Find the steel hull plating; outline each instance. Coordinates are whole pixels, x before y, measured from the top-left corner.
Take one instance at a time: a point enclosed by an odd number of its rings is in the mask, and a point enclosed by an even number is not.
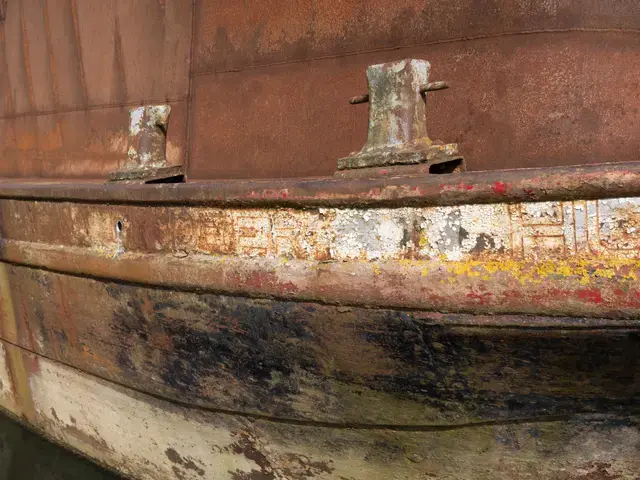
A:
[[[574,168],[377,179],[338,179],[154,186],[5,184],[0,188],[2,224],[0,273],[3,407],[46,435],[134,478],[227,478],[231,479],[384,478],[634,478],[640,468],[638,414],[640,390],[639,359],[640,192],[637,163]]]
[[[293,177],[334,174],[337,160],[362,147],[366,133],[367,107],[349,105],[348,98],[366,92],[364,72],[367,66],[407,58],[427,59],[434,65],[434,79],[451,80],[452,90],[429,97],[427,113],[430,137],[459,143],[470,170],[521,167],[535,167],[636,160],[640,147],[637,129],[640,113],[634,101],[640,93],[636,75],[640,67],[640,7],[636,0],[548,0],[542,3],[528,0],[351,0],[337,5],[335,0],[110,0],[1,0],[0,11],[0,175],[4,177],[103,178],[123,164],[127,154],[128,106],[167,103],[172,107],[171,126],[168,131],[167,161],[184,165],[191,179]]]
[[[280,479],[637,479],[639,464],[640,167],[639,163],[433,176],[461,168],[456,143],[472,171],[519,166],[541,167],[637,160],[640,27],[638,1],[401,1],[59,0],[0,0],[0,403],[9,412],[43,434],[135,479]],[[372,102],[369,137],[361,154],[344,157],[364,144],[366,108],[347,103],[355,94]],[[445,84],[427,80],[428,64],[415,58],[433,61],[434,79],[451,81],[450,92],[430,94]],[[339,157],[341,166],[370,168],[340,171],[341,178],[294,179],[301,176],[333,175]],[[185,185],[133,185],[145,181],[183,181]],[[213,178],[253,178],[248,181],[208,182]],[[363,71],[373,64],[366,96]],[[106,178],[131,184],[103,185]]]

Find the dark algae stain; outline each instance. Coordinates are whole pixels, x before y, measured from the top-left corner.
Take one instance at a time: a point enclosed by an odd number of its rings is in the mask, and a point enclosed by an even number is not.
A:
[[[291,410],[288,404],[290,396],[299,394],[300,387],[295,372],[313,370],[315,359],[304,339],[310,335],[307,327],[281,309],[268,309],[248,303],[234,303],[230,305],[207,305],[198,316],[198,322],[179,321],[159,319],[164,333],[171,343],[171,352],[162,369],[161,376],[166,384],[182,392],[198,391],[199,385],[203,378],[214,376],[228,379],[251,391],[251,397],[237,398],[239,403],[251,407],[258,407],[264,404],[275,403],[283,414]]]
[[[332,474],[335,469],[331,464],[331,460],[327,461],[313,461],[303,455],[287,454],[286,459],[288,467],[283,468],[283,472],[287,478],[313,478],[322,474]]]
[[[414,398],[422,398],[423,402],[445,410],[457,405],[484,418],[494,418],[509,414],[516,416],[529,416],[577,411],[601,411],[626,407],[637,402],[640,391],[638,380],[630,378],[629,371],[636,371],[640,347],[634,339],[638,333],[596,331],[580,333],[557,331],[530,333],[518,329],[468,328],[452,327],[425,322],[406,312],[380,310],[374,321],[364,317],[360,320],[363,337],[370,343],[382,347],[388,357],[398,361],[401,366],[391,375],[375,375],[363,380],[371,388]]]
[[[244,472],[237,470],[228,472],[233,480],[276,480],[275,473],[267,457],[257,448],[255,440],[249,434],[243,434],[236,442],[231,445],[231,449],[235,455],[241,455],[254,462],[259,469],[253,469],[249,472]]]
[[[204,476],[205,472],[202,468],[197,465],[191,458],[181,456],[176,450],[172,448],[168,448],[165,453],[169,460],[175,464],[172,468],[174,472],[178,475],[183,475],[178,466],[188,470],[192,470],[196,472],[199,476]]]
[[[640,347],[637,331],[609,330],[566,331],[559,329],[525,330],[515,327],[492,328],[479,325],[447,325],[431,319],[427,313],[381,309],[332,306],[147,289],[123,285],[110,285],[107,290],[116,303],[111,322],[113,354],[125,381],[191,401],[206,402],[220,408],[265,412],[283,417],[341,416],[346,402],[358,405],[379,392],[410,405],[427,405],[443,412],[462,413],[484,419],[560,414],[578,411],[595,412],[623,409],[637,401],[640,394],[639,378],[632,373],[639,367]],[[483,239],[482,248],[491,248],[491,239]]]
[[[243,456],[258,466],[247,473],[239,470],[228,472],[233,480],[274,480],[278,478],[286,478],[292,480],[309,480],[324,474],[332,474],[335,470],[330,461],[314,461],[306,456],[292,453],[283,454],[278,456],[277,468],[279,476],[274,472],[274,467],[260,447],[258,440],[248,433],[244,433],[239,435],[237,440],[229,447],[234,454]]]
[[[471,252],[476,253],[481,253],[488,250],[493,252],[495,249],[495,241],[493,237],[487,234],[483,233],[476,237],[476,242],[475,246],[471,250]]]
[[[120,305],[112,315],[112,329],[124,345],[116,354],[118,364],[124,371],[144,375],[158,371],[165,385],[176,391],[196,396],[207,395],[201,388],[203,380],[216,378],[240,384],[252,392],[251,396],[236,399],[239,405],[254,407],[262,403],[277,403],[280,410],[285,413],[289,396],[297,394],[300,388],[294,372],[315,370],[315,356],[310,348],[312,333],[304,318],[311,313],[288,304],[276,304],[270,309],[250,301],[242,302],[204,294],[199,302],[175,302],[166,291],[154,294],[145,310],[144,303],[136,289],[123,286],[112,292]],[[138,355],[134,361],[133,349],[144,350],[142,357]]]

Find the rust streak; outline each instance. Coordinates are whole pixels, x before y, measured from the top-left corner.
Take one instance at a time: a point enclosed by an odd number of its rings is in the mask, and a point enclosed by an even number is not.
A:
[[[35,107],[33,81],[30,62],[29,45],[25,22],[23,2],[20,2],[20,31],[22,43],[23,57],[29,95],[30,110]]]
[[[4,70],[0,74],[4,76],[5,85],[7,89],[4,93],[4,97],[3,99],[5,107],[5,114],[10,111],[10,114],[15,114],[13,98],[13,90],[11,84],[11,79],[9,74],[9,70],[7,57],[5,33],[3,28],[0,28],[0,45],[2,49],[2,58],[4,59],[4,63],[0,67]],[[5,128],[7,128],[7,135],[9,135],[8,129],[11,130],[12,137],[15,141],[16,132],[15,131],[16,127],[14,122],[5,122]]]
[[[49,0],[43,0],[43,14],[46,33],[46,37],[47,51],[48,53],[50,70],[52,78],[52,87],[54,99],[54,103],[56,110],[59,108],[59,96],[57,80],[57,75],[55,63],[55,59],[51,37],[51,31],[49,9]]]
[[[59,100],[59,95],[57,73],[55,62],[55,58],[51,38],[51,31],[49,9],[49,0],[43,0],[43,13],[46,32],[46,40],[52,83],[53,100],[56,111],[58,110],[60,105]],[[59,144],[64,146],[64,140],[63,131],[60,127],[60,123],[56,120],[56,132],[59,138]]]
[[[193,97],[194,88],[193,83],[193,71],[192,67],[194,62],[194,54],[196,42],[196,24],[197,6],[198,2],[194,0],[191,4],[192,5],[191,26],[191,35],[189,55],[188,89],[187,94],[186,138],[183,164],[187,173],[191,154],[191,144],[190,142],[194,112]]]
[[[81,81],[83,97],[83,104],[87,105],[89,100],[88,89],[85,78],[84,67],[82,43],[79,26],[77,5],[76,0],[69,0],[70,2],[75,36],[78,61],[78,74]]]
[[[117,76],[117,81],[119,90],[116,94],[120,102],[124,102],[129,98],[127,88],[124,55],[122,41],[122,37],[120,29],[120,22],[118,16],[116,14],[114,25],[114,31],[115,53],[114,57],[115,69]]]

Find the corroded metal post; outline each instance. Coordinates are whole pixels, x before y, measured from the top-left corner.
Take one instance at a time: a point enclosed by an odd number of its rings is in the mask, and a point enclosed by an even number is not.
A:
[[[430,62],[423,60],[407,59],[389,63],[369,66],[367,70],[368,94],[351,99],[351,104],[369,102],[369,125],[367,142],[360,152],[353,153],[349,156],[338,160],[338,170],[356,169],[402,165],[428,164],[432,165],[453,162],[461,163],[462,159],[458,154],[457,144],[444,144],[432,141],[428,136],[425,119],[426,110],[425,101],[426,92],[448,88],[446,82],[429,82]]]
[[[184,179],[184,173],[181,165],[172,166],[168,164],[166,157],[166,134],[171,107],[167,105],[151,105],[132,108],[129,113],[130,120],[127,155],[127,160],[123,168],[109,175],[110,181],[135,181],[154,182],[173,181]]]

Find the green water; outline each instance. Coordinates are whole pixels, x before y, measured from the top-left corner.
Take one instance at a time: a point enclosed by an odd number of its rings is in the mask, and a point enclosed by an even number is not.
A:
[[[119,477],[106,471],[86,460],[45,440],[25,429],[10,419],[0,414],[0,480],[123,480]]]

